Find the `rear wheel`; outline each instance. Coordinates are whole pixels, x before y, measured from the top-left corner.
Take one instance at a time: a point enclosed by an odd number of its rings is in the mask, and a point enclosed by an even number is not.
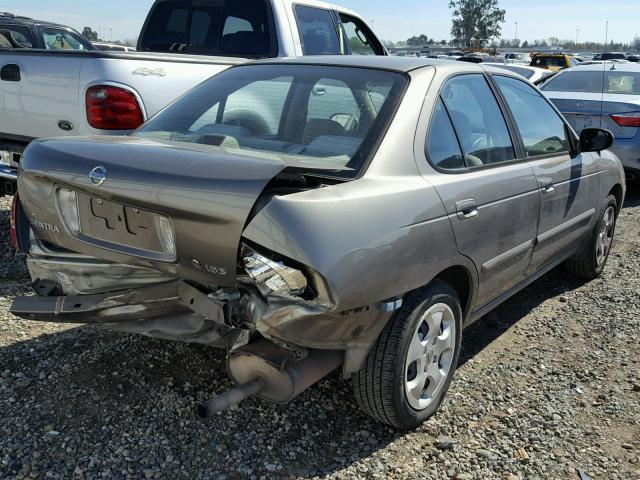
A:
[[[565,264],[567,271],[573,275],[580,278],[591,279],[597,278],[602,272],[608,259],[614,237],[617,217],[617,202],[615,196],[609,195],[605,200],[602,206],[599,219],[590,237],[581,250],[573,257],[568,260]]]
[[[435,281],[428,286],[410,294],[402,306],[386,326],[368,356],[364,368],[353,376],[353,388],[356,401],[367,414],[380,421],[395,427],[407,429],[415,428],[435,413],[449,387],[457,364],[460,347],[462,315],[459,299],[454,289],[445,282]]]

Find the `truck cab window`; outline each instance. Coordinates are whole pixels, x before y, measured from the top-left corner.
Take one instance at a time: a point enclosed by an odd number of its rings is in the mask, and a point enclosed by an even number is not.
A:
[[[342,52],[340,46],[336,25],[331,12],[323,9],[300,5],[294,7],[304,55],[340,55]]]

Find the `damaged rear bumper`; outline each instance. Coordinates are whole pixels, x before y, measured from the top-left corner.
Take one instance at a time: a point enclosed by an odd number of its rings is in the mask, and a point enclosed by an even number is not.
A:
[[[20,318],[52,322],[77,323],[113,323],[142,320],[162,316],[169,316],[192,312],[194,307],[205,310],[209,319],[222,325],[226,322],[223,305],[210,298],[202,299],[203,294],[184,282],[177,281],[163,284],[101,294],[57,296],[17,296],[9,311]]]

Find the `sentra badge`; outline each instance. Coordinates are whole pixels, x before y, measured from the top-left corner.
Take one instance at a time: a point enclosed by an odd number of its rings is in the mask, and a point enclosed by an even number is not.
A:
[[[33,227],[37,229],[55,233],[60,233],[58,226],[44,222],[40,220],[31,217],[30,222]]]

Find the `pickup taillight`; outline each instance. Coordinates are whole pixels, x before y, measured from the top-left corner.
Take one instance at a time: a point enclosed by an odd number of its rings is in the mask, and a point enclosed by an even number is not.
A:
[[[97,85],[89,88],[86,93],[86,110],[88,123],[94,128],[102,130],[131,130],[137,128],[143,123],[143,117],[142,110],[135,95],[131,91],[119,87],[103,85]]]
[[[18,196],[19,195],[15,194],[12,201],[10,213],[10,244],[15,250],[19,250],[19,245],[17,233],[16,222],[16,214],[17,208]]]

